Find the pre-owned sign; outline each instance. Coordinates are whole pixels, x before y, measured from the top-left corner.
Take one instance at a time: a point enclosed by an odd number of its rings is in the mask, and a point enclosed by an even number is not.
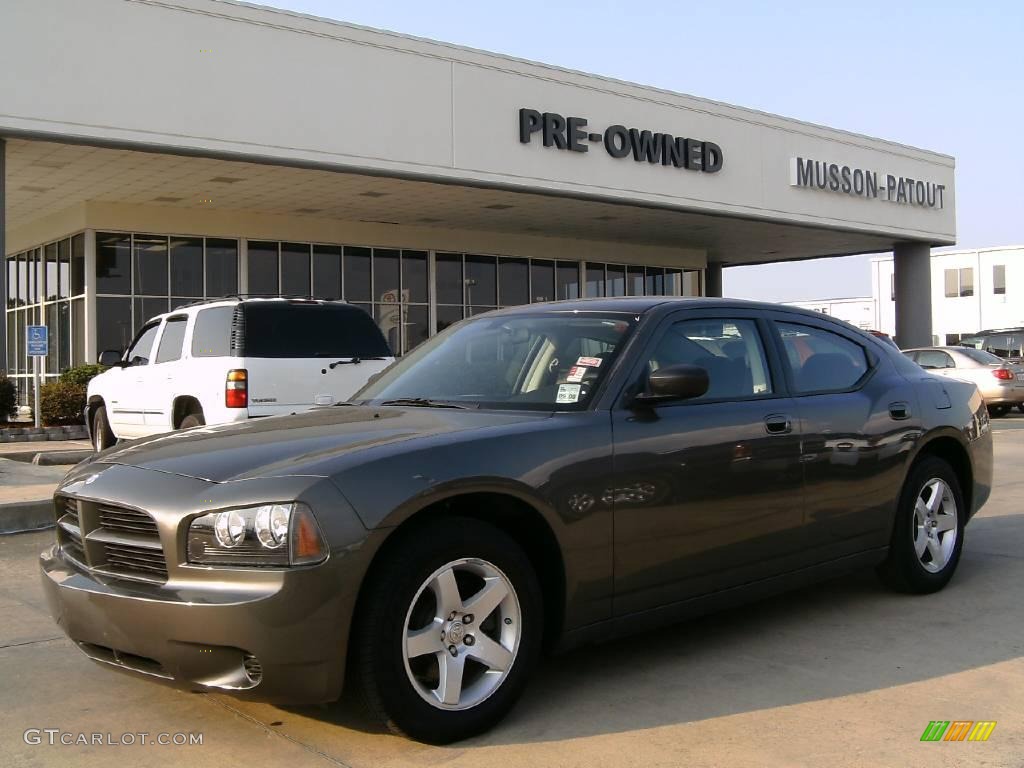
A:
[[[631,155],[634,161],[710,173],[721,170],[724,160],[722,148],[714,142],[675,136],[671,134],[633,128],[618,124],[607,127],[602,133],[589,131],[587,117],[564,117],[557,113],[521,108],[519,112],[519,136],[521,144],[529,144],[536,133],[545,147],[584,153],[589,151],[591,143],[602,145],[609,156],[620,159]]]

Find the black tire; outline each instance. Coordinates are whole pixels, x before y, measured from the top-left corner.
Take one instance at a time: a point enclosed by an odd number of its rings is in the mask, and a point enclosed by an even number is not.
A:
[[[900,495],[888,556],[877,572],[886,584],[897,591],[920,594],[936,592],[944,587],[952,577],[957,567],[961,555],[964,539],[964,529],[968,513],[958,478],[950,465],[939,457],[926,456],[919,459],[912,467]],[[936,572],[929,571],[915,550],[914,539],[918,527],[915,521],[915,506],[927,487],[934,480],[942,480],[949,490],[956,507],[956,536],[949,558],[944,567]]]
[[[98,452],[108,449],[116,444],[117,439],[110,427],[105,406],[101,405],[93,412],[92,435],[92,439],[94,450]]]
[[[182,420],[178,428],[182,430],[205,425],[205,420],[204,415],[200,412],[196,413],[194,412],[186,415]]]
[[[1020,413],[1024,413],[1024,403],[1022,403],[1017,405],[1017,408]]]
[[[543,631],[543,611],[540,587],[530,561],[516,542],[502,531],[473,518],[432,518],[427,529],[421,526],[405,532],[386,553],[385,560],[376,565],[360,599],[358,612],[352,619],[352,677],[370,714],[397,734],[432,744],[445,744],[471,737],[490,729],[506,715],[519,698],[540,654]],[[517,597],[521,618],[519,645],[506,677],[486,699],[465,710],[445,710],[423,700],[407,674],[403,646],[407,615],[420,588],[439,569],[462,558],[478,558],[498,567],[511,583]]]
[[[994,418],[1000,418],[1006,416],[1012,407],[1005,405],[998,405],[996,406],[989,406],[988,409],[990,416]]]

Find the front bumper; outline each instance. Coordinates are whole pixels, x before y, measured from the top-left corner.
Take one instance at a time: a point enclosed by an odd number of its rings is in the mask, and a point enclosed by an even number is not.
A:
[[[87,504],[112,503],[146,510],[156,522],[167,566],[167,580],[145,581],[107,573],[82,564],[55,545],[40,554],[41,577],[48,606],[56,622],[86,655],[106,665],[192,690],[225,691],[244,698],[286,704],[309,704],[335,701],[342,692],[350,620],[374,542],[328,482],[309,487],[310,478],[280,478],[219,485],[179,476],[98,462],[77,472],[57,491]],[[197,510],[242,505],[259,498],[279,498],[303,500],[313,508],[332,550],[327,560],[318,565],[287,568],[215,568],[187,564],[182,535]]]

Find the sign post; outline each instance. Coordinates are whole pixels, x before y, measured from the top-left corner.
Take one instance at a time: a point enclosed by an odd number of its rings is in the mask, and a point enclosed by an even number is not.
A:
[[[48,326],[36,325],[29,325],[27,329],[27,354],[33,358],[33,406],[34,426],[38,429],[41,425],[40,402],[40,358],[45,358],[48,354]]]

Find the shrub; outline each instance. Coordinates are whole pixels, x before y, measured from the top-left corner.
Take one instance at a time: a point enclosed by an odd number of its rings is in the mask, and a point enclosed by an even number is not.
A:
[[[63,377],[40,385],[40,416],[44,425],[49,426],[83,424],[83,410],[85,406],[87,388],[85,383],[81,383],[65,381]]]
[[[8,378],[4,373],[0,372],[0,421],[5,421],[14,417],[17,406],[17,391],[14,382]]]
[[[70,384],[78,384],[84,386],[94,377],[107,369],[99,364],[84,364],[65,370],[60,376],[60,381]]]

